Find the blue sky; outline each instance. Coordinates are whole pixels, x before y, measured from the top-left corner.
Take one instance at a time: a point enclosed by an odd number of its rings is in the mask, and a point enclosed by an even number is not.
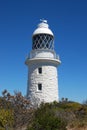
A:
[[[7,89],[12,95],[14,91],[20,91],[25,95],[26,95],[27,85],[27,75],[28,71],[27,67],[24,63],[27,55],[30,52],[32,44],[32,34],[36,27],[39,22],[39,19],[43,18],[48,20],[48,23],[55,36],[55,49],[56,53],[60,55],[60,58],[62,62],[58,69],[59,77],[59,93],[60,99],[63,97],[67,97],[68,99],[73,101],[82,102],[87,99],[87,1],[85,0],[43,0],[45,1],[37,0],[38,1],[32,0],[0,0],[0,93],[5,89]]]

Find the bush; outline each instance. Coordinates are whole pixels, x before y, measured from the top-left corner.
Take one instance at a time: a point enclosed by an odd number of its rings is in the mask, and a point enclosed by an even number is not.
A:
[[[56,116],[54,111],[53,110],[52,108],[51,110],[51,105],[49,104],[43,104],[39,107],[41,108],[39,108],[35,111],[34,116],[32,122],[32,124],[28,126],[27,130],[66,130],[66,124],[67,126],[66,121],[62,120],[64,119],[59,118]]]
[[[0,130],[1,130],[1,128],[8,128],[12,126],[13,126],[13,119],[14,121],[13,116],[13,111],[5,109],[0,109],[0,125],[1,127]]]

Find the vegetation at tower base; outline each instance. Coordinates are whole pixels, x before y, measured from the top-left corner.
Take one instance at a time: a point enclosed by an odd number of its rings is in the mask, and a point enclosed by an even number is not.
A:
[[[37,108],[31,108],[31,105],[29,101],[24,97],[22,95],[20,92],[15,92],[14,95],[12,95],[5,90],[5,92],[4,90],[1,98],[0,96],[0,130],[20,130],[25,127],[26,129],[22,129],[24,130],[72,130],[70,129],[77,130],[85,130],[83,129],[87,128],[87,101],[83,101],[85,102],[82,104],[62,99],[59,103],[55,102],[51,103],[43,103]]]
[[[14,96],[7,92],[7,90],[4,90],[2,94],[4,95],[0,98],[0,110],[2,114],[0,114],[0,130],[2,129],[3,130],[8,130],[6,129],[13,130],[14,130],[18,128],[18,127],[22,127],[23,125],[27,124],[28,121],[30,121],[33,109],[28,109],[28,107],[30,103],[27,99],[26,101],[26,98],[22,96],[23,95],[19,92],[17,92],[19,93],[15,92]],[[8,112],[10,113],[7,113]]]
[[[33,117],[32,124],[29,124],[27,130],[68,130],[66,129],[67,123],[65,119],[64,121],[64,119],[59,117],[56,115],[55,110],[53,107],[53,105],[48,103],[44,104],[42,103],[38,109],[37,107],[37,109],[34,113]]]

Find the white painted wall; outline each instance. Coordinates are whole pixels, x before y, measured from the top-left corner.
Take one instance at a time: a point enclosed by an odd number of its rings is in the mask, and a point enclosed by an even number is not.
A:
[[[48,61],[49,62],[44,62],[44,60],[41,62],[36,62],[36,61],[30,64],[29,65],[28,81],[28,90],[27,94],[30,99],[33,105],[34,104],[35,104],[36,101],[39,105],[42,102],[49,102],[58,101],[58,83],[57,68],[56,64],[53,63]],[[42,91],[38,91],[37,89],[38,85],[38,83],[42,83]],[[42,67],[42,74],[39,74],[38,71],[38,67]]]
[[[55,53],[53,51],[43,50],[35,50],[37,51],[33,50],[35,51],[31,51],[30,56],[30,58],[54,58],[55,57]]]

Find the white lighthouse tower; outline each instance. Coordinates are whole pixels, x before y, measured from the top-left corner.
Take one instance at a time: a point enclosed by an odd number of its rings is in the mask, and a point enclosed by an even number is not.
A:
[[[57,67],[60,63],[59,57],[56,54],[54,50],[54,35],[50,29],[49,30],[49,25],[48,25],[46,20],[41,20],[41,22],[33,33],[32,38],[32,49],[30,53],[28,58],[27,58],[25,62],[28,67],[28,79],[27,94],[27,98],[29,98],[32,104],[38,104],[38,105],[42,102],[49,102],[58,101],[58,78]]]

